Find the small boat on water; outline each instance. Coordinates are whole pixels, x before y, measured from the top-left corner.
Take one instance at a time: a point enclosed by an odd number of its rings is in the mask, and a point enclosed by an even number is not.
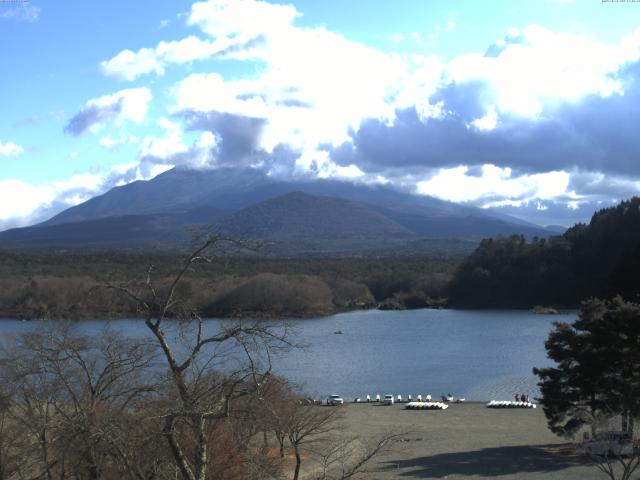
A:
[[[334,334],[340,334],[344,333],[340,330],[336,330],[338,331],[334,331]]]

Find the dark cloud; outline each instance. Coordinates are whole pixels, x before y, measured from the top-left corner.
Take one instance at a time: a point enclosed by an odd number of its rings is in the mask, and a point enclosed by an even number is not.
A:
[[[636,134],[640,121],[640,63],[634,63],[620,71],[618,77],[624,86],[624,95],[614,94],[604,98],[599,95],[591,95],[577,102],[566,102],[545,108],[537,118],[501,115],[497,127],[490,131],[482,131],[472,126],[471,121],[484,115],[493,93],[479,83],[457,84],[446,87],[433,96],[431,100],[443,103],[444,114],[438,118],[421,119],[414,109],[398,111],[396,121],[391,125],[379,120],[365,120],[358,131],[352,133],[352,146],[340,146],[332,152],[333,160],[343,165],[353,163],[370,172],[376,172],[389,168],[404,168],[414,166],[433,168],[489,164],[511,168],[517,174],[538,173],[562,169],[603,172],[619,175],[640,175],[640,135]]]
[[[620,199],[626,198],[639,194],[637,178],[636,180],[625,177],[613,176],[595,172],[573,172],[570,177],[568,190],[576,192],[577,195],[600,200],[615,198]]]
[[[216,147],[217,151],[216,163],[220,165],[237,166],[246,166],[255,161],[254,155],[258,150],[262,131],[267,122],[267,119],[250,117],[212,111],[207,113],[183,112],[189,130],[199,130],[212,132],[220,139]]]
[[[470,122],[485,115],[487,106],[497,101],[495,93],[486,82],[477,80],[460,83],[452,83],[447,85],[440,89],[431,96],[430,101],[433,105],[442,102],[444,110],[453,115],[460,120]]]
[[[95,125],[114,119],[122,112],[123,97],[116,102],[105,106],[89,105],[82,108],[68,123],[65,127],[64,131],[74,136],[79,136]]]

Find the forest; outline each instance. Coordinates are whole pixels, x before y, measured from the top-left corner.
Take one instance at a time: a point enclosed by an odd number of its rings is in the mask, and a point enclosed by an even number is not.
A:
[[[448,289],[449,303],[457,307],[478,308],[530,308],[536,305],[554,306],[560,308],[576,308],[583,300],[594,297],[610,298],[617,294],[629,300],[636,300],[640,291],[638,272],[640,265],[640,198],[634,197],[615,206],[597,211],[593,216],[589,224],[578,224],[569,229],[562,235],[549,238],[534,238],[531,242],[520,236],[500,237],[483,240],[478,247],[460,266],[454,275]]]
[[[372,308],[398,309],[441,306],[446,296],[446,287],[460,259],[420,257],[406,258],[282,259],[223,255],[195,268],[179,287],[192,308],[207,316],[235,317],[317,316],[355,309]],[[185,257],[177,254],[114,251],[82,253],[77,251],[51,252],[0,252],[0,317],[29,319],[46,318],[110,318],[133,317],[138,315],[135,304],[102,287],[110,285],[136,285],[144,282],[151,266],[156,278],[167,280]]]

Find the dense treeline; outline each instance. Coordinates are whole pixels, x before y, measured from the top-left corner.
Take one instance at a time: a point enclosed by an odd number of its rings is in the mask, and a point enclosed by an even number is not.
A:
[[[466,259],[455,274],[450,286],[450,300],[453,305],[469,307],[499,307],[528,308],[540,304],[561,307],[576,307],[584,299],[593,297],[608,298],[618,294],[628,299],[636,299],[640,291],[640,283],[638,275],[640,264],[640,198],[635,197],[614,207],[601,210],[594,214],[589,225],[577,224],[561,236],[527,241],[521,236],[501,237],[483,240],[475,252]]]
[[[193,309],[210,316],[275,316],[279,315],[296,316],[323,315],[351,309],[372,308],[417,308],[441,303],[446,294],[446,287],[458,262],[454,259],[408,258],[361,259],[357,258],[327,259],[282,259],[230,257],[213,259],[193,273],[179,286]],[[79,253],[71,251],[51,253],[0,252],[0,317],[16,318],[111,318],[137,315],[135,304],[107,290],[94,287],[101,285],[144,282],[149,265],[154,265],[154,274],[158,279],[168,278],[179,263],[179,256],[121,252]]]

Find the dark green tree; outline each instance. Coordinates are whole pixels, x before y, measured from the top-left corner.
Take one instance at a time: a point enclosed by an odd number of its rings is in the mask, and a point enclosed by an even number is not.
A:
[[[587,425],[595,435],[598,422],[605,419],[621,418],[621,430],[633,433],[634,421],[640,414],[640,304],[624,301],[620,296],[608,301],[594,299],[583,302],[578,319],[571,324],[557,322],[545,345],[549,358],[556,362],[556,366],[548,368],[534,368],[534,373],[540,377],[539,385],[542,395],[542,405],[551,431],[561,436],[571,436]]]

